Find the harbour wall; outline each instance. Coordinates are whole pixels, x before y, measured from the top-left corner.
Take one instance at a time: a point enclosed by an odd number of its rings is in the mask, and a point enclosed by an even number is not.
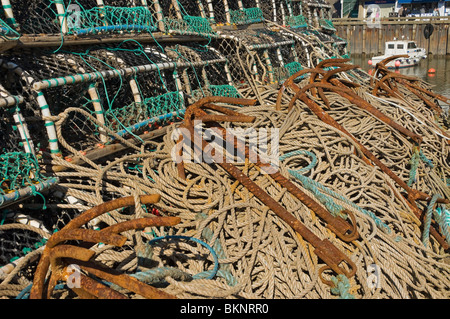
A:
[[[393,40],[407,39],[415,41],[419,47],[425,48],[429,54],[440,56],[450,55],[450,31],[449,27],[450,23],[450,16],[444,17],[427,17],[383,18],[378,22],[373,20],[352,18],[346,19],[333,19],[333,23],[337,31],[336,34],[349,42],[348,47],[349,51],[353,54],[384,54],[385,42]],[[433,29],[431,36],[427,39],[424,33],[427,25],[431,25]]]

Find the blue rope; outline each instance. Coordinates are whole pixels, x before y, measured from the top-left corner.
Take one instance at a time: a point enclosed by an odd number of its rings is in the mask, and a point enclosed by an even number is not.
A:
[[[32,288],[32,283],[25,288],[17,295],[15,299],[28,299],[30,294],[30,292]],[[59,290],[67,288],[67,285],[65,284],[57,284],[54,289],[55,290]]]

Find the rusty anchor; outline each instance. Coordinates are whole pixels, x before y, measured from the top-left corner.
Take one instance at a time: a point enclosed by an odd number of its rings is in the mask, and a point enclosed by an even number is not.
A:
[[[417,78],[395,73],[389,70],[386,66],[387,63],[397,58],[408,57],[408,55],[396,55],[381,61],[376,65],[373,78],[371,78],[370,84],[373,88],[373,94],[378,95],[379,88],[383,89],[391,95],[399,96],[400,95],[395,87],[395,82],[405,85],[406,88],[418,97],[428,106],[434,111],[439,114],[440,114],[444,111],[435,103],[421,94],[422,93],[428,96],[428,97],[440,100],[445,103],[449,104],[450,100],[446,97],[423,88],[415,84],[419,81]],[[391,88],[391,90],[386,90],[387,86]],[[375,80],[377,83],[374,85]]]
[[[210,149],[209,143],[199,136],[194,127],[193,123],[196,119],[205,122],[223,138],[229,143],[233,143],[234,147],[248,158],[252,156],[257,159],[255,164],[263,170],[276,181],[286,188],[297,198],[327,222],[330,229],[334,231],[338,237],[348,242],[357,239],[359,235],[355,227],[356,223],[353,214],[348,212],[354,224],[350,225],[343,219],[332,215],[311,198],[304,193],[294,184],[278,172],[272,172],[270,164],[261,162],[258,155],[252,152],[248,146],[244,146],[231,134],[225,134],[224,128],[214,120],[237,122],[252,122],[254,117],[243,115],[231,110],[211,103],[219,102],[242,105],[252,105],[257,101],[231,98],[215,97],[207,97],[188,107],[185,114],[185,120],[181,126],[189,131],[189,136],[183,136],[193,142],[193,147],[203,151]],[[351,259],[340,251],[328,240],[319,238],[300,221],[291,214],[252,180],[233,164],[227,162],[226,155],[222,154],[221,160],[214,160],[216,153],[214,147],[211,152],[212,159],[226,171],[243,185],[263,203],[269,207],[272,211],[289,225],[315,248],[314,253],[328,265],[321,269],[320,274],[327,269],[331,269],[339,274],[343,274],[350,278],[356,273],[356,266]],[[202,109],[210,109],[220,112],[226,115],[210,115]],[[183,177],[184,166],[183,161],[178,162],[179,171]],[[177,154],[181,156],[182,152]]]
[[[143,283],[132,277],[112,269],[108,269],[101,265],[90,260],[94,256],[95,252],[87,248],[94,243],[103,243],[119,247],[125,244],[127,238],[119,233],[134,229],[142,229],[147,227],[166,226],[173,226],[181,222],[179,217],[158,217],[140,218],[119,223],[100,230],[93,230],[80,228],[91,220],[105,213],[121,208],[135,205],[135,200],[133,196],[129,196],[106,202],[90,209],[73,219],[62,229],[51,236],[47,242],[36,270],[30,295],[30,299],[46,299],[51,298],[52,293],[58,281],[62,280],[67,282],[73,272],[71,265],[77,265],[85,272],[110,282],[149,299],[174,299],[174,296]],[[71,288],[81,298],[128,299],[125,295],[107,286],[80,272],[80,286]],[[140,195],[140,203],[145,205],[157,203],[160,199],[160,195]],[[87,244],[79,247],[66,243],[73,240],[83,241]],[[51,272],[50,277],[46,282],[46,275],[51,265]]]
[[[422,213],[415,202],[417,200],[422,200],[427,201],[431,200],[431,196],[423,192],[411,188],[376,157],[349,132],[332,118],[321,106],[307,96],[306,92],[314,88],[320,88],[342,93],[347,97],[354,99],[354,95],[340,85],[333,85],[329,83],[316,82],[310,83],[301,88],[294,83],[294,79],[303,74],[311,73],[311,77],[315,78],[319,75],[326,76],[327,72],[320,70],[314,69],[304,69],[294,74],[285,81],[279,91],[276,104],[277,109],[281,109],[281,101],[282,95],[286,87],[290,87],[295,93],[289,104],[289,110],[293,107],[296,100],[299,99],[306,104],[311,111],[320,119],[324,122],[336,128],[351,138],[358,146],[362,154],[361,158],[367,163],[371,165],[369,160],[376,164],[379,168],[396,182],[407,192],[407,202],[410,207],[416,216],[421,219]],[[430,231],[435,239],[439,242],[443,248],[448,250],[449,246],[435,228],[431,228]],[[317,67],[324,67],[328,65],[340,65],[344,59],[338,61],[334,61],[338,59],[332,59],[332,61],[327,60],[321,62]],[[405,130],[403,131],[416,141],[421,141],[421,137]],[[449,199],[440,199],[440,203],[449,203]],[[391,126],[397,126],[392,122],[390,122]],[[362,107],[368,107],[368,106],[362,103]],[[333,70],[335,74],[339,71]]]

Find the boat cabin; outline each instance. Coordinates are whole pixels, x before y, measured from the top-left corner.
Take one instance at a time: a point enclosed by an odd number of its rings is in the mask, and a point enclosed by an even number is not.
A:
[[[385,43],[385,55],[391,56],[394,55],[398,55],[411,53],[418,49],[416,43],[413,41],[398,40],[396,41],[389,41]]]

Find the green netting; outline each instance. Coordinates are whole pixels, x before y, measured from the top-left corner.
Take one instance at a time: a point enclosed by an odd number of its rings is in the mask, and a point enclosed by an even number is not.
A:
[[[343,3],[343,17],[345,17],[349,14],[350,14],[353,9],[358,5],[358,0],[344,0]]]
[[[20,34],[9,26],[8,24],[1,19],[0,20],[0,38],[7,40],[16,40],[20,38]]]
[[[259,8],[246,8],[242,10],[230,10],[230,15],[231,23],[234,24],[248,24],[265,21],[264,20],[263,13],[261,9]]]
[[[34,185],[45,180],[44,176],[41,175],[39,165],[34,155],[29,153],[19,152],[11,152],[0,155],[0,194],[7,194],[25,187]]]
[[[234,86],[230,85],[211,85],[210,84],[209,89],[213,96],[218,96],[229,97],[238,98],[242,97],[238,91]]]
[[[196,16],[185,15],[184,17],[183,15],[183,19],[188,25],[189,26],[188,31],[198,32],[199,33],[212,33],[214,32],[211,27],[209,20],[205,18]]]
[[[286,25],[291,27],[294,28],[298,28],[305,27],[309,26],[307,24],[306,18],[302,15],[299,15],[295,16],[287,16],[286,19]]]
[[[105,110],[105,115],[106,125],[112,130],[117,131],[130,128],[133,132],[134,131],[142,127],[141,123],[144,123],[151,119],[159,117],[161,121],[169,117],[171,113],[180,111],[184,109],[184,101],[181,93],[177,91],[178,92],[170,92],[154,97],[146,98],[142,103],[135,103],[119,108]]]
[[[151,13],[146,7],[120,7],[106,6],[104,7],[97,7],[87,10],[76,11],[68,15],[68,19],[69,33],[85,34],[120,31],[138,31],[151,32],[157,30]]]
[[[144,104],[146,108],[148,118],[152,118],[173,112],[178,111],[184,107],[184,101],[182,96],[180,92],[169,92],[156,97],[152,97],[144,99]]]
[[[337,31],[336,30],[331,20],[325,19],[319,19],[319,23],[321,27],[327,30],[333,31]]]
[[[208,19],[202,17],[196,16],[184,15],[182,20],[178,19],[174,19],[166,18],[164,20],[165,27],[167,31],[171,30],[179,32],[182,34],[187,33],[196,33],[200,35],[211,35],[215,34],[212,28]]]
[[[293,61],[285,65],[285,67],[288,71],[289,72],[289,76],[291,76],[297,72],[303,70],[303,68],[300,62]]]

